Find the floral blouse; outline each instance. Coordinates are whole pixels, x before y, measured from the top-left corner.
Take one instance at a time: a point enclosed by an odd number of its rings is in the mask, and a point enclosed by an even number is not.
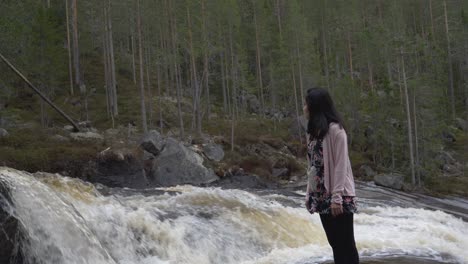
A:
[[[316,188],[316,192],[311,192],[307,195],[310,197],[308,201],[310,208],[310,213],[329,214],[331,213],[331,194],[326,191],[324,183],[324,178],[323,145],[323,139],[315,139],[308,142],[307,149],[307,154],[312,166],[315,166],[316,172],[316,177],[313,182],[317,184]],[[343,213],[356,213],[357,209],[355,197],[351,196],[342,196],[343,200]]]

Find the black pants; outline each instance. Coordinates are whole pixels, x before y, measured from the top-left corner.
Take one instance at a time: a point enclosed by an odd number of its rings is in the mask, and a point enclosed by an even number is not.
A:
[[[320,214],[320,218],[327,237],[329,243],[332,248],[333,252],[334,260],[335,264],[355,264],[359,263],[359,257],[357,249],[355,243],[353,225],[353,213],[348,213],[346,214],[342,214],[334,218],[331,214]]]

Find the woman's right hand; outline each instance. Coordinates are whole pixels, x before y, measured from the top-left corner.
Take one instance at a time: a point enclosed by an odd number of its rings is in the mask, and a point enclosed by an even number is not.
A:
[[[309,204],[310,197],[308,193],[305,198],[305,204],[308,211],[310,211],[311,207],[310,206],[310,202]]]

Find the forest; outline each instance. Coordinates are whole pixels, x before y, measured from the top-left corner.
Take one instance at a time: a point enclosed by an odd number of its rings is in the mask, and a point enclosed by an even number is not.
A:
[[[468,109],[468,0],[355,0],[351,1],[337,0],[122,0],[117,1],[37,0],[1,0],[0,5],[0,53],[14,65],[47,97],[77,122],[89,122],[98,129],[103,129],[131,126],[142,133],[155,129],[163,133],[170,132],[181,141],[206,134],[224,135],[228,151],[258,138],[274,138],[291,145],[295,155],[302,157],[305,137],[301,122],[304,93],[308,88],[319,86],[329,90],[346,122],[353,165],[369,164],[375,171],[401,172],[412,187],[431,188],[446,193],[459,187],[458,194],[466,194],[467,179]],[[8,130],[11,137],[0,138],[0,161],[9,166],[17,166],[21,169],[44,169],[42,160],[33,166],[32,158],[25,156],[21,137],[30,138],[31,142],[26,144],[31,156],[49,153],[37,151],[40,138],[29,135],[64,126],[69,124],[42,100],[4,63],[0,61],[0,126]]]

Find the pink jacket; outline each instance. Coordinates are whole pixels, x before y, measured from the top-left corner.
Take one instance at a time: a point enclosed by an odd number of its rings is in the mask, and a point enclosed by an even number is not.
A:
[[[324,175],[324,184],[327,192],[332,194],[332,202],[342,204],[342,196],[355,196],[355,186],[354,179],[348,152],[347,135],[344,129],[340,128],[339,124],[335,123],[330,123],[329,130],[323,140]]]

